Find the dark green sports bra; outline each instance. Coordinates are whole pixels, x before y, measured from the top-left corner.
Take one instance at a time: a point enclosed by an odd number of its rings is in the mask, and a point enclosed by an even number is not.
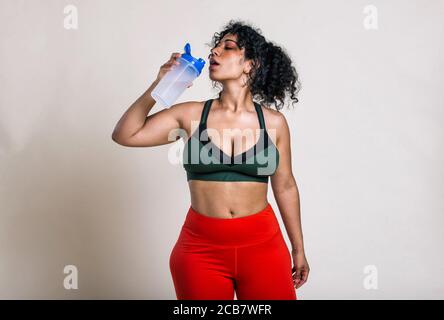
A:
[[[187,173],[187,180],[226,181],[252,181],[268,183],[268,178],[275,173],[279,163],[279,152],[274,144],[268,135],[261,106],[258,103],[254,102],[260,125],[260,136],[258,142],[252,147],[241,154],[229,156],[215,145],[210,139],[207,133],[207,119],[213,100],[212,98],[206,101],[202,111],[200,122],[198,127],[185,143],[183,155],[183,166]]]

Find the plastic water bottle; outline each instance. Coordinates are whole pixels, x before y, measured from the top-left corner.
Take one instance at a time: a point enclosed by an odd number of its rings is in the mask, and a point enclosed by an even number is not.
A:
[[[200,75],[205,63],[205,62],[202,58],[196,59],[191,54],[191,46],[187,42],[184,48],[185,52],[177,60],[180,64],[174,66],[171,70],[166,73],[154,89],[152,90],[151,95],[156,102],[159,103],[166,108],[170,107],[193,81]]]

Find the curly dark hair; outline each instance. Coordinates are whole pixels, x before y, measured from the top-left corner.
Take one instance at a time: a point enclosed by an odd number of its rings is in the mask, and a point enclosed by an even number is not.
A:
[[[206,43],[213,49],[226,34],[236,35],[240,48],[245,48],[245,58],[252,60],[253,67],[249,74],[247,83],[253,96],[262,103],[267,105],[274,104],[278,111],[283,107],[286,95],[286,91],[290,93],[290,97],[293,101],[292,105],[298,102],[297,94],[301,87],[298,74],[290,58],[284,49],[266,40],[259,28],[255,28],[248,23],[241,21],[231,20],[223,27],[223,31],[214,33],[211,43]],[[212,81],[214,89],[220,83],[217,81]],[[220,98],[221,92],[218,93]]]

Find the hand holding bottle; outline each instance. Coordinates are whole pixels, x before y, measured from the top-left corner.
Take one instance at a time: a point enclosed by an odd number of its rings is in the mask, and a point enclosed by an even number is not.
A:
[[[181,55],[180,53],[174,52],[171,56],[169,60],[161,66],[157,76],[156,81],[158,82],[163,78],[165,74],[171,70],[176,66],[180,64],[177,60]],[[191,87],[192,86],[192,82],[188,87],[187,88]]]
[[[188,42],[183,50],[186,51],[182,54],[175,52],[171,54],[170,59],[161,66],[156,79],[157,85],[151,93],[151,96],[158,102],[165,107],[171,106],[184,91],[187,88],[191,87],[194,80],[200,75],[205,62],[202,58],[197,59],[191,55],[191,47]]]

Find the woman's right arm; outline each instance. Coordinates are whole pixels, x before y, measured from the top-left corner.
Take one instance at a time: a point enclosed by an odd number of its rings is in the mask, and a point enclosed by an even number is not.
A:
[[[121,145],[132,147],[147,147],[161,145],[173,142],[180,138],[180,135],[174,139],[169,138],[170,133],[174,130],[180,129],[185,108],[189,106],[190,102],[179,103],[148,116],[147,116],[154,105],[156,101],[151,97],[151,93],[164,75],[167,72],[177,63],[175,60],[181,53],[173,53],[170,59],[162,66],[156,79],[151,85],[126,111],[122,116],[116,125],[113,131],[112,136],[113,141]]]

